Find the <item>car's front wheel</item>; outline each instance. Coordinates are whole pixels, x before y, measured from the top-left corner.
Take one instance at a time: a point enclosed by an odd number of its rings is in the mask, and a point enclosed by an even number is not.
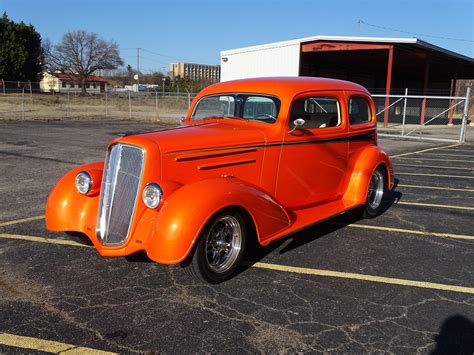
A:
[[[200,236],[190,262],[186,267],[193,275],[204,281],[212,283],[219,283],[228,279],[236,273],[242,260],[247,240],[247,227],[242,214],[234,210],[224,210],[213,217],[205,227]]]
[[[387,189],[386,188],[387,184],[384,173],[383,169],[379,167],[373,173],[370,180],[367,193],[366,203],[363,209],[363,218],[372,218],[377,216],[382,213],[383,207],[383,199]]]

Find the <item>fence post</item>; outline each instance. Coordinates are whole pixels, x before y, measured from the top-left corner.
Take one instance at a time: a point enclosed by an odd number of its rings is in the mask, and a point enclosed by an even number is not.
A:
[[[128,93],[129,105],[129,117],[131,120],[132,116],[132,112],[131,99],[131,92],[129,89]]]
[[[105,91],[105,115],[107,119],[108,116],[108,93],[106,89]]]
[[[188,110],[189,110],[191,103],[190,93],[186,87],[185,89],[187,93],[188,101]]]
[[[30,96],[32,100],[32,87],[31,82],[32,81],[28,80],[29,86]]]
[[[3,94],[4,95],[6,95],[6,88],[4,79],[2,79]]]
[[[469,108],[470,104],[469,102],[470,96],[470,92],[471,88],[469,87],[468,86],[466,93],[464,109],[463,114],[461,129],[460,138],[459,142],[461,143],[465,143],[465,138],[466,130],[467,120],[469,113]]]
[[[67,95],[67,118],[69,118],[70,114],[70,89],[68,86]]]
[[[405,94],[403,110],[402,125],[402,130],[401,135],[404,136],[405,127],[406,117],[407,98],[408,94],[408,88],[405,89]]]
[[[25,117],[25,99],[24,95],[25,91],[23,86],[22,91],[22,118],[24,121]]]
[[[155,109],[157,118],[159,118],[158,107],[158,93],[155,89]]]

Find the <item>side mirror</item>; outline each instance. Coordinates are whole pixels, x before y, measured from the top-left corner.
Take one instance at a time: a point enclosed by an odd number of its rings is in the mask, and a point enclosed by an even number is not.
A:
[[[298,118],[294,120],[293,123],[294,126],[293,127],[288,133],[291,133],[300,127],[301,127],[305,124],[305,120],[301,118]]]
[[[180,125],[182,126],[184,123],[186,118],[184,117],[186,116],[182,116],[179,121]]]

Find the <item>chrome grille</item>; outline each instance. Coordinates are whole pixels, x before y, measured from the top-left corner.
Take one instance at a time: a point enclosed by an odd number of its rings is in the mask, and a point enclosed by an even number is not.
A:
[[[132,218],[139,192],[140,183],[144,161],[144,151],[140,148],[134,146],[122,144],[117,144],[112,147],[107,156],[104,168],[96,233],[98,238],[103,245],[121,245],[127,240],[129,233]]]

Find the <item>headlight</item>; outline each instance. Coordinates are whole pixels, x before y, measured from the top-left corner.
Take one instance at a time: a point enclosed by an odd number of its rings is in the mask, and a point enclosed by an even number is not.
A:
[[[86,172],[84,171],[80,171],[76,176],[75,181],[75,185],[78,192],[82,194],[86,194],[91,190],[92,186],[92,179],[90,175]]]
[[[159,185],[155,183],[150,183],[145,186],[145,187],[142,194],[143,201],[147,207],[153,209],[157,207],[161,199],[163,193]]]

